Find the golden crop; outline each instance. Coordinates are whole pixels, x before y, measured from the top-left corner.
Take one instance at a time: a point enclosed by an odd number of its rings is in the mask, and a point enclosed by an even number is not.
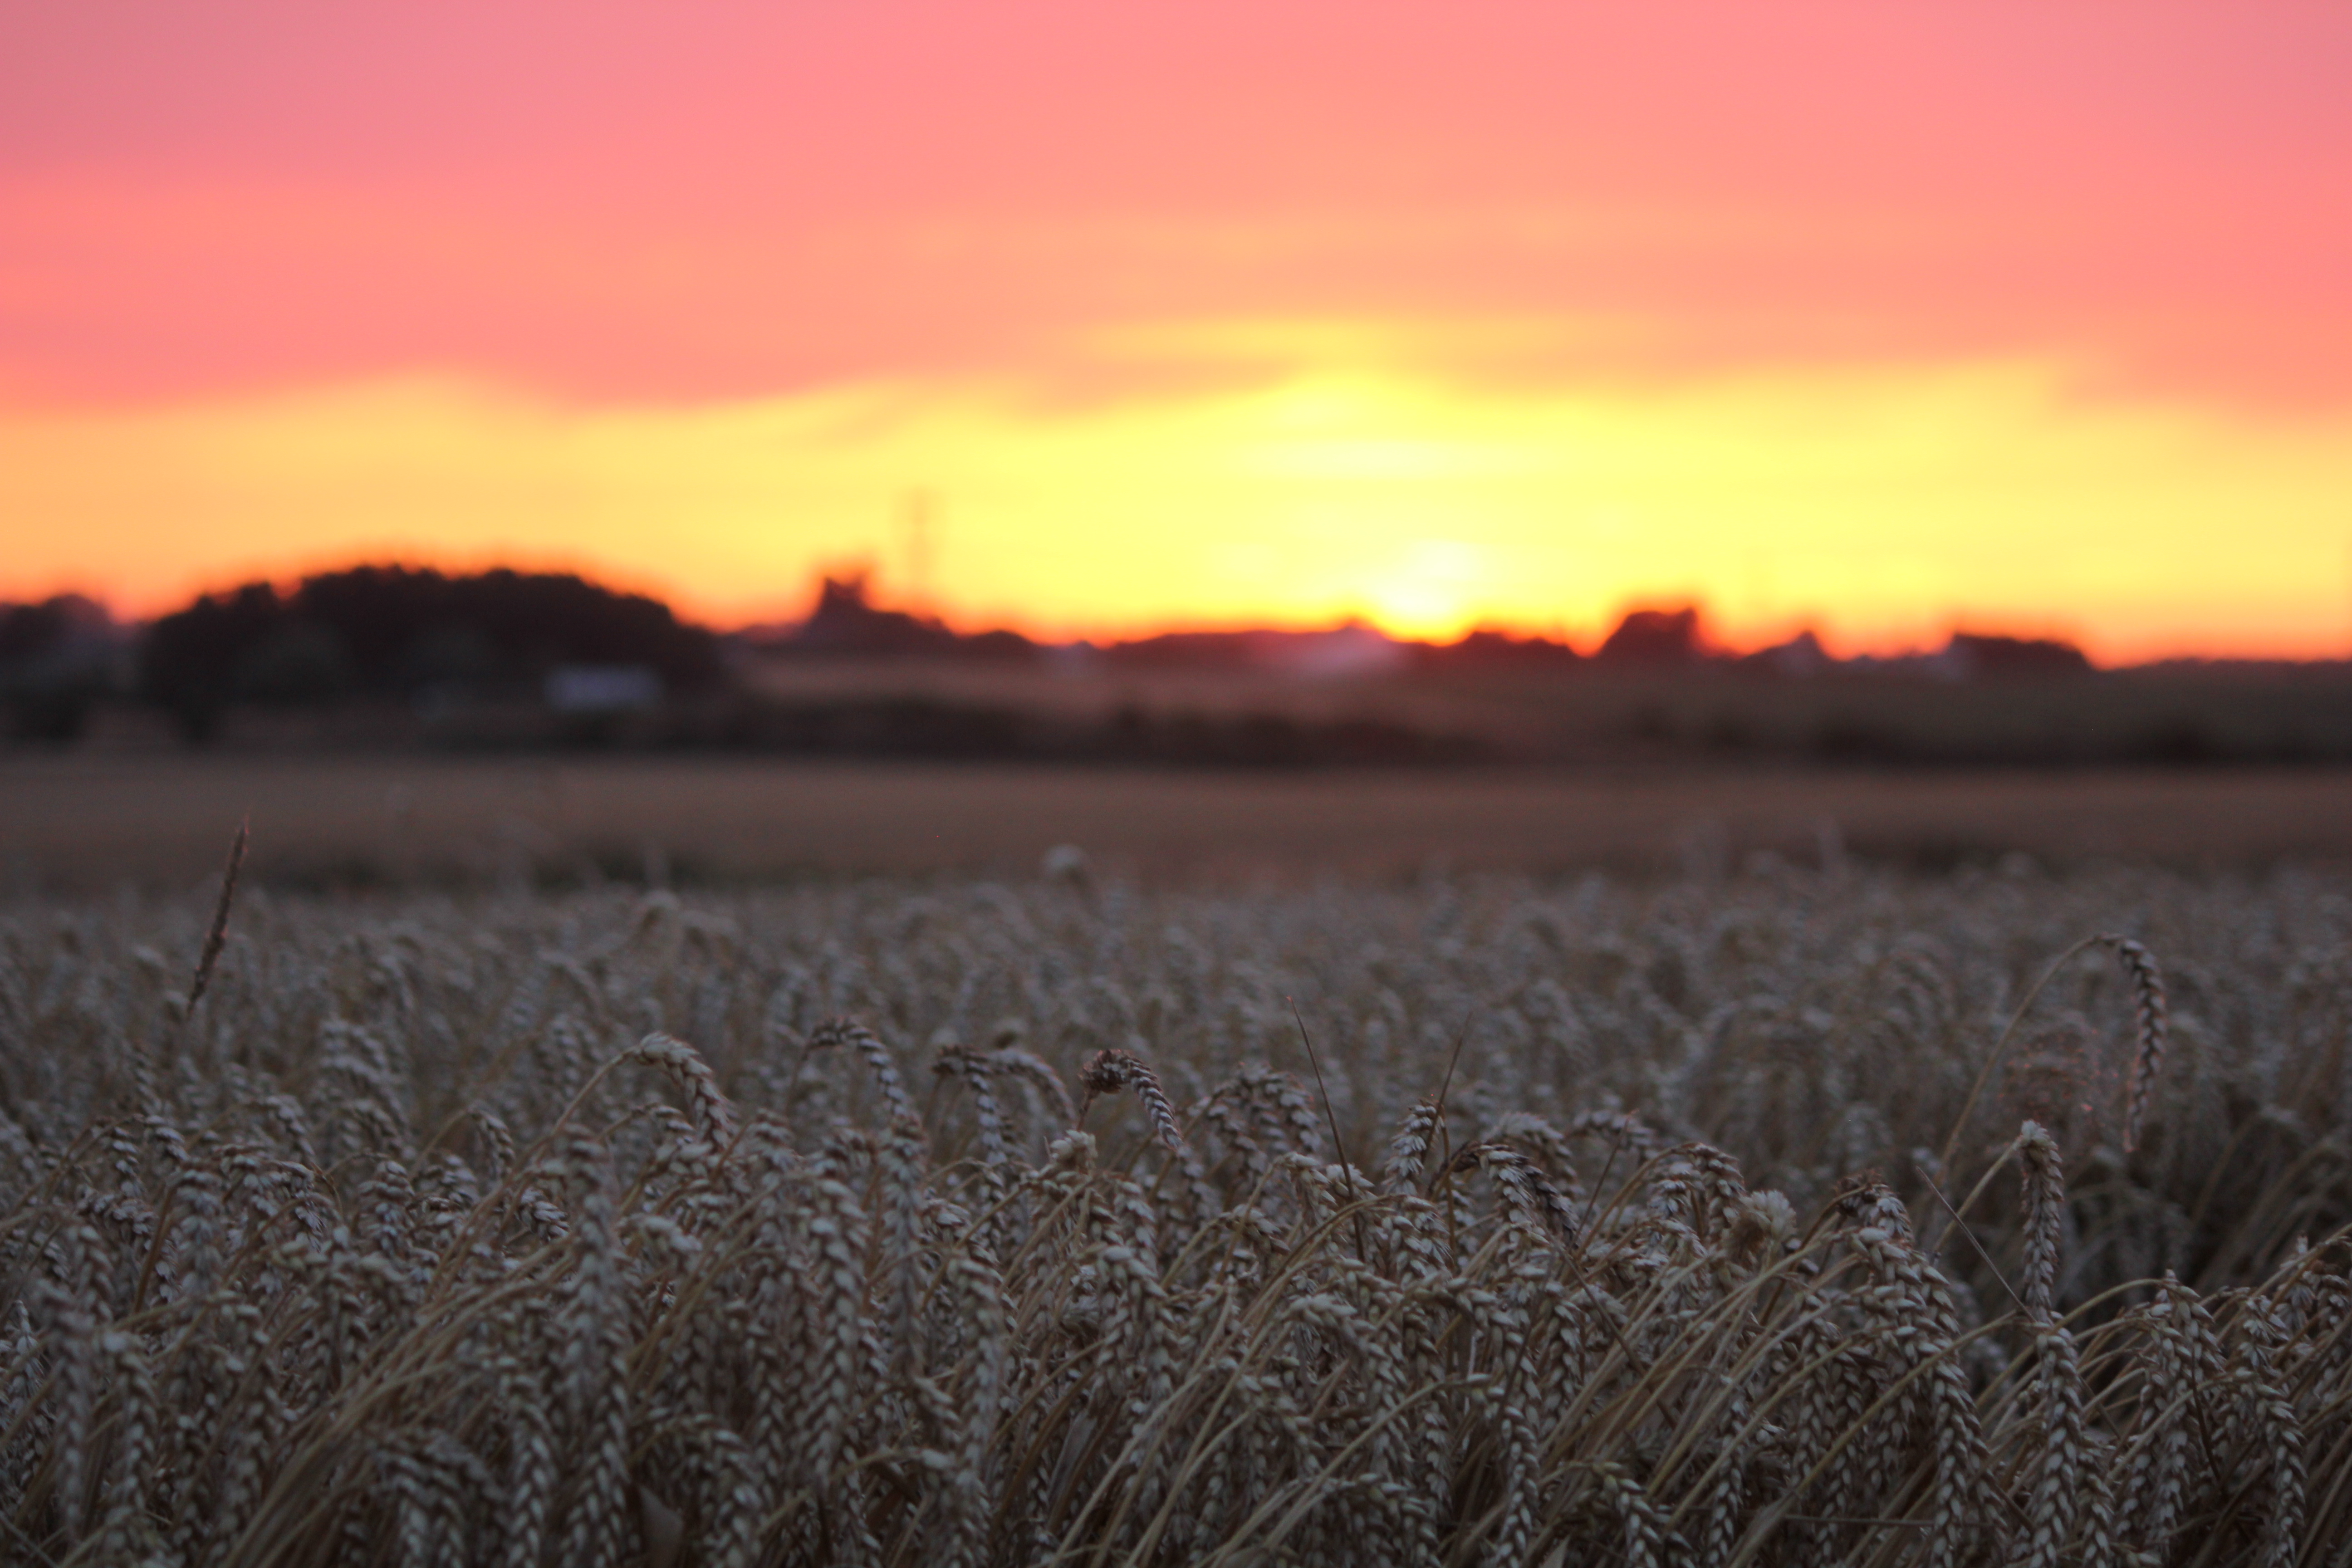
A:
[[[188,1005],[197,915],[125,903],[22,909],[0,920],[0,1559],[28,1563],[2324,1563],[2352,1533],[2352,885],[2300,871],[2253,885],[2118,872],[1907,879],[1851,871],[1644,885],[1461,879],[1255,892],[1148,891],[1066,868],[1032,885],[899,880],[720,895],[318,902],[244,892],[202,998]]]

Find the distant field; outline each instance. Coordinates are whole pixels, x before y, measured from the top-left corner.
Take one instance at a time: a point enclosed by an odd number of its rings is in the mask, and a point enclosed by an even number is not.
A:
[[[742,675],[752,703],[736,716],[742,743],[875,755],[1109,756],[1123,759],[1281,761],[1286,747],[1304,760],[1410,755],[1576,763],[1763,762],[2074,766],[2352,763],[2352,668],[2343,666],[2187,665],[2035,678],[1937,679],[1922,674],[1849,669],[1795,679],[1721,665],[1667,669],[1471,668],[1316,679],[1231,669],[787,660],[751,667]],[[1390,751],[1367,752],[1330,729],[1352,723],[1390,731]],[[1291,733],[1254,742],[1234,726],[1252,717],[1288,721]]]
[[[320,886],[463,880],[570,884],[666,874],[686,883],[875,871],[1029,871],[1051,846],[1074,843],[1106,866],[1150,877],[1223,879],[1328,868],[1367,875],[1417,871],[1433,863],[1551,873],[1592,866],[1705,871],[1734,868],[1761,850],[1809,864],[1827,851],[1931,868],[2021,851],[2059,864],[2111,857],[2189,866],[2260,864],[2284,857],[2352,858],[2352,775],[2338,770],[1967,772],[1704,770],[1486,770],[1255,773],[788,762],[759,758],[154,755],[0,757],[0,889],[14,893],[184,883],[211,876],[239,817],[253,815],[255,873],[267,879]]]
[[[805,761],[934,762],[1204,767],[1517,765],[1692,768],[2352,766],[2352,664],[2181,666],[2110,671],[1943,679],[1925,666],[1826,670],[1801,677],[1721,662],[1675,668],[1471,666],[1311,675],[1266,668],[1119,665],[1065,658],[1024,661],[748,658],[719,686],[681,689],[648,710],[590,713],[551,710],[530,683],[319,704],[241,702],[209,717],[217,750],[230,755],[368,750],[477,756],[526,753],[752,756]],[[119,700],[90,710],[78,751],[121,760],[174,749],[179,727],[163,709]],[[16,713],[0,730],[38,735],[40,714]]]

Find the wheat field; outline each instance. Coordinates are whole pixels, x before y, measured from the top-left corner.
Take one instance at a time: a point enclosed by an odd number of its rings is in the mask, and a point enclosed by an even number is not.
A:
[[[732,893],[413,894],[341,903],[241,889],[221,938],[202,907],[137,900],[18,905],[0,917],[0,1557],[14,1563],[666,1564],[2340,1564],[2352,1561],[2352,880],[2291,868],[2247,881],[2114,870],[1908,878],[1853,868],[1655,882],[1437,876],[1252,892],[1140,889],[1061,857],[1031,880],[898,878]]]

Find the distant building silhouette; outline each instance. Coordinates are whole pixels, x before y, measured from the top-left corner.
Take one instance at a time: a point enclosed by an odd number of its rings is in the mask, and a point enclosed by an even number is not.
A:
[[[1450,645],[1423,646],[1418,661],[1428,668],[1477,671],[1513,669],[1566,668],[1582,662],[1582,656],[1569,643],[1540,637],[1517,637],[1503,631],[1479,627]]]
[[[566,714],[595,714],[649,710],[658,707],[666,692],[658,673],[645,665],[561,665],[549,671],[543,686],[546,706],[557,712]]]
[[[782,637],[767,639],[759,646],[772,652],[858,658],[934,658],[965,659],[1015,660],[1037,657],[1037,646],[1022,635],[1003,629],[961,636],[937,619],[877,606],[870,597],[870,574],[863,571],[823,577],[815,605],[805,621]]]
[[[1663,667],[1691,663],[1703,657],[1698,609],[1688,605],[1672,609],[1640,609],[1628,612],[1594,656],[1597,661],[1607,665]]]
[[[955,634],[938,621],[877,606],[869,598],[869,574],[860,572],[823,578],[815,607],[791,640],[808,651],[849,655],[899,657],[948,653],[956,642]]]
[[[1955,632],[1935,661],[1940,672],[1955,678],[2060,675],[2088,672],[2093,667],[2086,655],[2074,644],[2055,639],[2026,639],[2002,636]]]
[[[1308,679],[1327,679],[1381,674],[1407,667],[1423,645],[1401,643],[1364,622],[1352,620],[1329,629],[1305,631],[1270,628],[1169,633],[1115,643],[1100,650],[1100,658],[1112,666],[1265,671]]]
[[[1809,627],[1784,642],[1761,648],[1743,656],[1738,662],[1745,668],[1779,676],[1809,677],[1831,669],[1837,662],[1824,649],[1814,632]]]

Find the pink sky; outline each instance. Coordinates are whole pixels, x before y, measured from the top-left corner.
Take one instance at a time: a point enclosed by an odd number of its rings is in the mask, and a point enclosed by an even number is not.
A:
[[[950,402],[984,385],[1022,430],[1150,405],[1169,415],[1315,375],[1391,374],[1494,408],[1867,374],[1933,379],[2002,364],[2042,367],[2053,408],[2208,421],[2216,439],[2308,446],[2303,499],[2231,527],[2300,531],[2280,559],[2326,556],[2330,608],[2308,607],[2306,641],[2341,629],[2352,503],[2326,458],[2352,413],[2352,8],[2328,5],[1182,4],[411,5],[370,8],[228,0],[201,7],[85,0],[0,11],[0,456],[55,450],[61,428],[135,468],[160,414],[268,408],[422,378],[573,415],[704,410],[880,387]],[[164,592],[154,536],[58,475],[0,496],[9,529],[89,529],[86,561],[52,552],[10,592],[74,576],[137,596]],[[2243,644],[2245,634],[2181,609],[2182,584],[2115,611],[2120,642]],[[277,548],[215,530],[170,546],[174,587],[247,567]],[[915,485],[956,463],[908,445],[876,458],[866,513],[887,513],[891,462]],[[1824,581],[1783,606],[1874,625],[1865,591]],[[344,542],[457,548],[423,515]],[[2088,458],[2051,479],[2090,512],[2113,504]],[[1767,526],[1732,510],[1672,547],[1685,555]],[[242,505],[318,508],[321,492],[249,480]],[[1903,601],[1912,619],[1979,604],[1974,588]],[[521,514],[475,546],[525,548],[546,530]],[[849,525],[812,512],[806,557],[822,556]],[[689,599],[749,603],[689,573],[675,582]],[[1994,616],[2063,615],[2023,591]],[[1077,584],[1035,615],[1084,619]],[[1096,596],[1112,618],[1183,614]],[[1627,569],[1623,595],[1659,587],[1664,567]],[[2231,458],[2214,456],[2203,480],[2226,495]],[[1024,527],[1013,500],[975,531]],[[1883,510],[1897,527],[1907,498],[1890,478]],[[615,571],[663,569],[593,548]]]

